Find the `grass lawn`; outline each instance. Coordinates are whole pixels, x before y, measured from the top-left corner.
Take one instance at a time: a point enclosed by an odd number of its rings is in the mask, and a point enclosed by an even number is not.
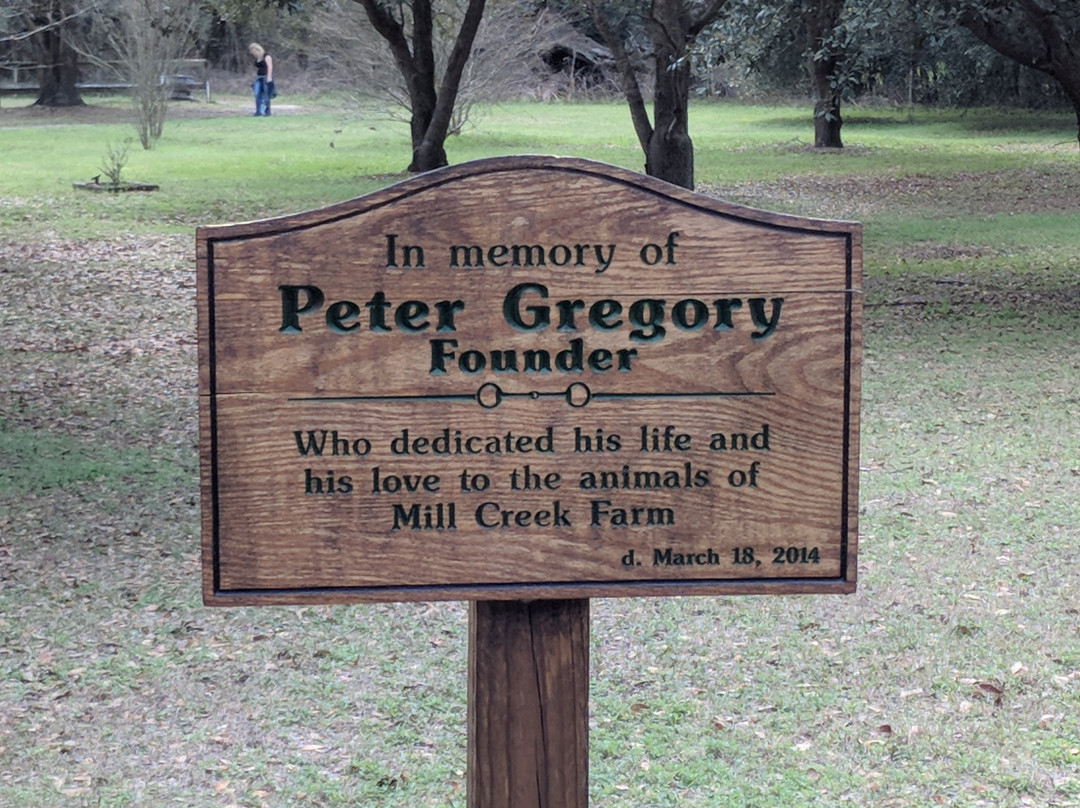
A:
[[[701,103],[691,110],[699,190],[758,207],[865,223],[866,265],[859,591],[851,596],[597,600],[592,603],[591,804],[597,808],[755,808],[1080,806],[1080,162],[1071,115],[984,110],[850,109],[843,152],[814,152],[808,108]],[[466,610],[460,603],[208,610],[200,602],[193,230],[196,225],[259,218],[341,201],[396,181],[408,159],[407,129],[381,115],[301,98],[269,119],[251,119],[248,98],[177,106],[155,150],[132,149],[123,178],[161,185],[157,193],[91,194],[71,187],[98,174],[107,148],[133,136],[120,99],[99,99],[81,111],[32,110],[6,98],[0,112],[0,564],[0,806],[72,806],[464,806]],[[624,105],[520,103],[494,107],[447,145],[451,161],[520,153],[564,153],[640,169],[641,162]]]

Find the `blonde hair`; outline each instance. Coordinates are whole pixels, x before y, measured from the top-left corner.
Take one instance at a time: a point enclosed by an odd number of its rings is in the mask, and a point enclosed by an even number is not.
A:
[[[257,61],[261,61],[265,55],[265,49],[259,44],[254,42],[249,44],[248,49],[249,53],[256,58]]]

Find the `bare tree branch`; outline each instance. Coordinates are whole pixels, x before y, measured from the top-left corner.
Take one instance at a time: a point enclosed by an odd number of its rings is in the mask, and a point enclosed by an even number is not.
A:
[[[694,39],[709,25],[717,19],[729,0],[711,0],[711,2],[692,18],[687,30],[690,39]]]
[[[54,30],[68,22],[86,15],[98,9],[101,3],[94,3],[84,8],[31,29],[14,34],[0,36],[0,44],[24,41],[32,38],[47,31]]]

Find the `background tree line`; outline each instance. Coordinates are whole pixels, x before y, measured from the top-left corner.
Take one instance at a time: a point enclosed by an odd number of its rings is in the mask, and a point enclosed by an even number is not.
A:
[[[475,102],[508,97],[622,93],[650,174],[692,188],[694,151],[687,118],[691,99],[708,96],[800,96],[812,98],[815,147],[842,148],[843,103],[868,97],[909,104],[1071,107],[1076,112],[1080,139],[1080,2],[1069,0],[11,0],[0,13],[0,63],[31,62],[40,65],[37,104],[60,106],[80,104],[79,64],[91,59],[113,66],[130,84],[138,117],[151,120],[139,133],[147,149],[159,135],[165,107],[162,80],[171,59],[200,56],[223,70],[248,71],[247,41],[257,39],[309,78],[395,102],[409,122],[413,146],[409,170],[424,171],[446,165],[445,138],[457,130]]]

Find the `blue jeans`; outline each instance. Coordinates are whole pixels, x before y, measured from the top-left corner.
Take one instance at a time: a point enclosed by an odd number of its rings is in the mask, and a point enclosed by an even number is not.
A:
[[[252,85],[255,103],[255,116],[269,116],[271,113],[270,105],[271,101],[269,86],[265,76],[257,76]]]

